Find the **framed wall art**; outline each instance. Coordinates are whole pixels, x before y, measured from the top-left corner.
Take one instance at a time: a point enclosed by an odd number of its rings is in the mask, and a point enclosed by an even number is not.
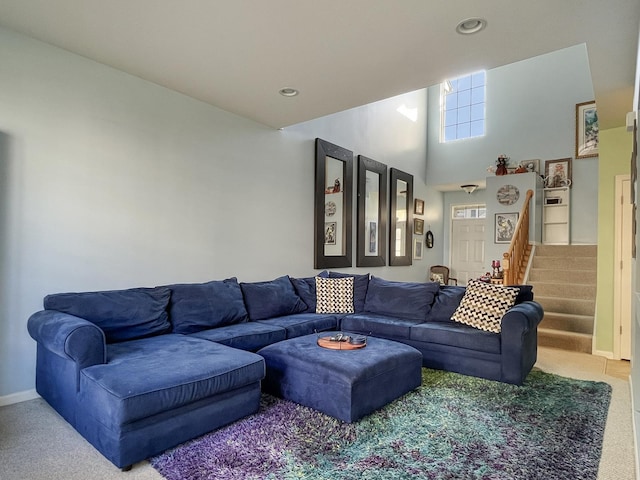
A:
[[[422,235],[424,232],[424,220],[416,218],[414,218],[414,234],[418,235]]]
[[[386,265],[387,233],[387,166],[369,158],[359,155],[358,159],[357,216],[357,249],[356,266],[371,267]]]
[[[353,182],[353,152],[320,139],[316,139],[315,166],[314,229],[314,268],[318,269],[327,268],[350,267],[352,263],[352,212]]]
[[[548,160],[545,163],[545,187],[549,188],[570,187],[572,183],[571,176],[571,158],[562,158],[564,159]]]
[[[420,199],[415,199],[414,204],[414,214],[419,215],[424,215],[424,200]]]
[[[576,104],[576,137],[575,158],[578,159],[598,156],[599,152],[599,129],[596,105],[595,101]]]
[[[519,217],[519,213],[495,213],[495,244],[509,243],[511,242]]]
[[[421,240],[422,239],[416,238],[414,239],[413,248],[413,259],[416,260],[421,260],[423,257],[423,244]]]
[[[414,206],[413,197],[413,176],[407,173],[391,167],[390,172],[390,202],[389,249],[389,266],[407,266],[412,264],[412,232],[413,222],[412,207]]]

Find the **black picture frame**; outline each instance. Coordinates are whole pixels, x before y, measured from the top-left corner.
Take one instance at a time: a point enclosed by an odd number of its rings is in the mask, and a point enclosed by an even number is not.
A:
[[[390,211],[389,234],[389,266],[407,266],[412,265],[413,229],[413,175],[391,167],[390,172]]]
[[[353,152],[316,137],[315,148],[315,183],[314,206],[314,268],[318,269],[352,267],[352,221],[353,199]],[[335,229],[330,236],[332,241],[327,243],[327,234],[325,226],[330,225]]]
[[[386,266],[387,250],[387,190],[388,178],[386,165],[372,159],[359,155],[358,160],[357,201],[357,233],[356,266],[363,267]],[[377,192],[377,199],[373,198]]]

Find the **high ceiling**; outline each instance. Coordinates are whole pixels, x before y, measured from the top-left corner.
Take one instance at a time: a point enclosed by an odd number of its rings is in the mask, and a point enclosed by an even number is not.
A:
[[[0,0],[0,26],[17,31],[272,127],[287,126],[436,84],[444,79],[480,69],[489,69],[586,42],[601,128],[623,126],[626,112],[632,110],[640,5],[636,0],[346,0]],[[478,16],[488,21],[487,29],[470,37],[457,34],[454,29],[461,20]],[[298,88],[300,95],[288,99],[277,92],[284,87]]]

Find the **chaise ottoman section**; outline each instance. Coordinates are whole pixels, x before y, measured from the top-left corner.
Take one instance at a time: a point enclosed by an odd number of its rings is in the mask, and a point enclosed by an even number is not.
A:
[[[317,335],[313,334],[284,341],[265,347],[258,352],[266,361],[266,376],[263,382],[263,391],[315,409],[346,422],[351,423],[369,414],[419,386],[421,382],[422,355],[419,351],[407,345],[388,340],[369,337],[365,348],[354,350],[332,350],[317,346]]]

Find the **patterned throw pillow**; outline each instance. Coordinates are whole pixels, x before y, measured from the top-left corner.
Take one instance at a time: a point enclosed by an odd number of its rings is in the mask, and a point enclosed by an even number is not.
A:
[[[316,277],[316,313],[354,313],[354,277],[334,278],[328,278]]]
[[[455,321],[461,323],[486,331],[496,333],[500,333],[501,329],[501,320],[504,315],[514,304],[519,291],[517,288],[508,287],[471,280],[468,284],[464,295],[459,305],[451,318]]]

